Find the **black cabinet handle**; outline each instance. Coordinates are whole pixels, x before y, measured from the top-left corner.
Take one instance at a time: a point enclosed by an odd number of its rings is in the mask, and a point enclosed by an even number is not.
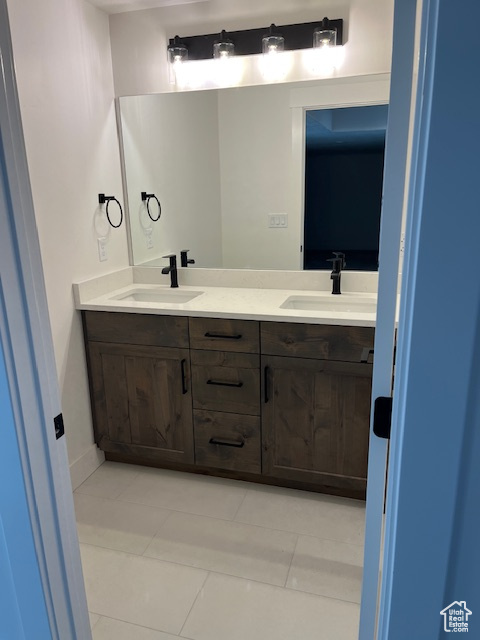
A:
[[[268,394],[268,388],[269,374],[270,368],[267,366],[265,366],[264,371],[264,400],[265,404],[268,403],[269,399]]]
[[[186,360],[182,359],[180,365],[181,363],[181,368],[182,388],[182,394],[186,394],[188,391],[186,384],[186,379],[185,368]]]
[[[213,437],[209,440],[210,445],[211,444],[225,446],[235,447],[236,448],[243,448],[243,447],[245,443],[243,440],[239,442],[239,441],[224,439],[220,439]]]
[[[242,334],[230,335],[221,334],[209,332],[205,332],[204,336],[210,338],[223,339],[238,340],[242,338]]]
[[[364,348],[362,349],[361,358],[361,363],[367,363],[369,358],[370,354],[374,355],[374,349]]]
[[[236,382],[218,381],[209,379],[207,382],[208,385],[212,385],[223,386],[240,388],[243,386],[243,382]]]

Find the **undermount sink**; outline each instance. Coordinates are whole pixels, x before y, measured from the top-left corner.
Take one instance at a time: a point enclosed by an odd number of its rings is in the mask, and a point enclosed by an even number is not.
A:
[[[179,289],[158,290],[152,289],[153,290],[137,288],[112,297],[111,299],[126,302],[138,302],[172,304],[183,304],[189,302],[204,293],[200,291],[191,291]]]
[[[341,294],[334,296],[289,296],[279,308],[309,311],[368,313],[375,314],[377,305],[376,300],[372,299],[368,300],[352,298],[351,296]]]

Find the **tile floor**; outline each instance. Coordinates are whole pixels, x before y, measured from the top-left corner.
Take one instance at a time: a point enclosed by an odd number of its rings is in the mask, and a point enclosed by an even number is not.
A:
[[[163,470],[106,462],[76,490],[74,496],[88,603],[94,640],[285,640],[353,640],[357,639],[363,554],[365,503],[330,496]]]

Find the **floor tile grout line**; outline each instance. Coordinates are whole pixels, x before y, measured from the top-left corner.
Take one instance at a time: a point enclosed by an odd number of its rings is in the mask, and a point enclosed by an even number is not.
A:
[[[288,497],[302,497],[306,499],[309,496],[313,496],[320,497],[326,500],[326,504],[332,504],[338,506],[351,506],[354,508],[366,508],[360,504],[364,505],[366,501],[353,498],[318,492],[313,492],[277,485],[265,484],[248,481],[237,481],[231,478],[224,478],[220,476],[212,476],[200,475],[207,485],[209,480],[213,484],[217,481],[226,481],[231,488],[240,488],[234,484],[240,482],[251,486],[246,487],[246,491],[251,491],[278,494]],[[155,472],[166,472],[179,475],[185,478],[191,476],[198,478],[198,474],[159,467],[152,467],[115,462],[116,465],[121,465],[125,467],[141,466],[132,479],[130,485],[137,479],[139,475],[154,476]],[[105,463],[102,463],[84,482],[94,475]],[[121,490],[120,495],[131,486],[129,485]],[[291,492],[295,492],[295,495],[291,496]],[[84,484],[83,482],[75,491]],[[113,461],[104,461],[108,463]]]
[[[208,571],[203,583],[198,591],[194,600],[186,616],[183,624],[178,634],[181,637],[184,628],[193,609],[197,601],[200,594],[204,588],[212,572]]]
[[[101,618],[106,618],[104,619],[112,620],[123,623],[133,626],[153,631],[157,633],[161,633],[171,635],[174,637],[181,637],[177,634],[173,634],[170,632],[163,629],[159,629],[132,622],[119,618],[114,618],[114,617],[101,614],[94,614],[99,616],[99,621],[98,619],[94,626],[99,622]],[[192,639],[186,638],[186,640],[190,640]],[[94,612],[89,612],[92,613]]]
[[[317,597],[327,598],[344,602],[348,602],[352,604],[360,604],[353,601],[317,593],[296,588],[292,588],[286,586],[263,581],[258,579],[241,576],[230,573],[222,572],[217,570],[207,569],[160,558],[152,556],[137,555],[130,552],[102,547],[88,543],[80,543],[87,546],[119,552],[133,557],[146,559],[190,569],[208,573],[202,586],[204,588],[208,576],[213,575],[226,576],[234,579],[243,580],[270,587],[277,589],[283,589],[287,591],[306,594]],[[104,615],[92,611],[90,612],[99,615]]]
[[[235,579],[253,583],[292,593],[302,594],[316,598],[325,598],[359,606],[359,603],[349,600],[327,595],[314,593],[310,591],[304,591],[300,589],[294,589],[289,587],[285,587],[281,585],[277,585],[250,578],[246,578],[212,570],[208,570],[209,577],[217,575],[222,577],[225,576]]]
[[[249,491],[251,490],[247,489],[246,488],[243,498],[240,503],[232,519],[232,522],[236,522],[236,518],[241,508],[245,501]]]
[[[364,546],[364,542],[352,542],[331,537],[320,536],[314,534],[277,528],[240,520],[235,520],[228,518],[223,518],[218,516],[214,516],[206,514],[194,513],[190,511],[186,511],[167,507],[162,507],[130,500],[117,500],[120,502],[124,502],[128,504],[136,504],[151,508],[167,510],[173,513],[187,514],[189,515],[214,519],[229,522],[233,522],[237,524],[242,524],[267,530],[275,531],[316,538],[323,540],[327,540],[355,546]],[[235,517],[238,515],[238,509]],[[246,496],[241,501],[245,500]]]
[[[167,521],[171,518],[174,513],[174,511],[170,510],[170,512],[160,527],[154,534],[151,538],[141,555],[144,557],[152,557],[150,556],[145,556],[146,553],[153,542],[164,527]]]
[[[287,585],[294,558],[298,547],[300,536],[298,533],[297,537],[293,551],[289,566],[286,577],[284,585],[283,584],[284,588],[287,588]]]
[[[102,544],[86,542],[80,539],[78,540],[83,544],[85,544],[115,551],[119,551],[138,556],[150,557],[157,559],[162,559],[155,556],[147,556],[145,555],[154,540],[166,525],[169,520],[177,513],[202,518],[207,518],[213,520],[218,520],[222,522],[231,522],[232,524],[250,527],[267,531],[279,533],[284,533],[289,535],[296,536],[295,546],[293,554],[295,554],[300,537],[311,538],[320,541],[326,541],[358,548],[364,548],[364,543],[357,543],[347,542],[333,538],[327,538],[315,535],[277,529],[254,524],[241,522],[233,520],[226,520],[212,516],[195,514],[187,512],[165,509],[166,511],[170,511],[165,520],[161,525],[159,529],[151,536],[149,541],[143,552],[139,554],[132,552],[126,551],[117,547],[112,547]],[[288,569],[290,570],[293,560],[293,555]],[[184,566],[192,566],[179,563],[174,563]]]
[[[146,560],[151,560],[198,571],[245,580],[273,587],[284,588],[282,584],[276,584],[249,577],[241,576],[236,574],[224,572],[218,570],[208,569],[171,560],[166,560],[162,558],[154,556],[141,555],[120,549],[114,549],[90,543],[81,542],[82,545],[99,549],[121,553],[130,556],[138,558],[143,558]]]
[[[102,617],[100,614],[95,614],[97,613],[93,614],[98,616],[98,618],[95,622],[91,627],[91,632],[96,627]],[[88,613],[94,613],[92,612],[88,611],[90,612]]]

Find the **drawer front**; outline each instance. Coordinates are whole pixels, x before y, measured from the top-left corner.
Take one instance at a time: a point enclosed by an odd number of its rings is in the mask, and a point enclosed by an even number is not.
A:
[[[182,317],[126,313],[85,311],[84,316],[84,327],[86,336],[89,341],[111,343],[188,348],[189,344],[188,333],[188,318]]]
[[[372,358],[374,342],[374,327],[361,327],[283,323],[261,322],[261,337],[262,353],[266,355],[291,356],[296,357],[354,362],[372,362]]]
[[[208,352],[191,350],[192,373],[193,409],[204,409],[254,415],[260,415],[260,382],[259,355],[228,353],[230,352]]]
[[[223,469],[261,474],[261,453],[260,418],[255,416],[241,415],[208,411],[194,410],[195,464]]]
[[[194,349],[216,350],[249,353],[259,353],[259,323],[255,321],[206,318],[190,318],[189,322],[190,332],[190,346]]]

